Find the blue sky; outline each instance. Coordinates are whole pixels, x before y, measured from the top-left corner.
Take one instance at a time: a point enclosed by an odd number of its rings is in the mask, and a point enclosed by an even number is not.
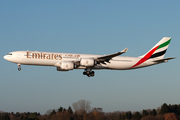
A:
[[[39,112],[44,115],[48,109],[56,109],[60,107],[68,108],[72,103],[82,99],[91,101],[91,107],[102,107],[104,112],[123,111],[139,111],[145,109],[151,109],[156,108],[164,103],[171,104],[180,104],[179,87],[180,82],[179,80],[180,76],[179,71],[180,65],[179,61],[180,27],[180,6],[179,8],[180,1],[161,0],[157,0],[146,1],[142,0],[134,1],[121,1],[117,0],[111,1],[105,1],[101,0],[97,1],[75,1],[71,0],[67,1],[53,1],[42,0],[38,1],[0,1],[0,54],[1,58],[0,79],[0,110],[7,112]],[[89,78],[82,75],[83,70],[75,70],[67,72],[58,72],[55,67],[33,66],[22,65],[22,70],[18,72],[18,66],[3,59],[3,56],[12,51],[25,50],[33,50],[53,52],[79,53],[92,54],[111,54],[122,50],[127,47],[130,49],[123,56],[139,56],[144,54],[151,48],[161,39],[164,37],[173,37],[165,57],[177,57],[176,59],[162,64],[141,69],[124,71],[100,70],[96,70],[96,76]]]

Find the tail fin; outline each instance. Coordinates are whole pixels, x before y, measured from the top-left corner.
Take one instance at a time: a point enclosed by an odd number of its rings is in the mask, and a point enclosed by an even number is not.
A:
[[[159,59],[163,59],[165,55],[167,49],[171,40],[171,37],[165,37],[161,39],[152,49],[148,51],[145,55],[139,57],[141,57],[146,59],[150,59],[154,58]]]

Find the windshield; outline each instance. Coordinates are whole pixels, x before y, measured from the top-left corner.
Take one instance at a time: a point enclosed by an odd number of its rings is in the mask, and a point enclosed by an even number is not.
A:
[[[12,55],[12,53],[7,54],[10,55]]]

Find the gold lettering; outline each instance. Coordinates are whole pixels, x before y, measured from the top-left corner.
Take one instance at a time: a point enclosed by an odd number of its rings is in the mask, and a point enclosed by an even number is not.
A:
[[[46,59],[50,59],[50,54],[46,56]]]
[[[60,54],[59,56],[59,60],[63,59],[62,58]]]
[[[39,53],[37,53],[27,52],[27,58],[40,59],[46,59],[53,60],[53,59],[57,60],[61,60],[62,58],[61,54],[44,54],[43,52]],[[68,54],[64,56],[68,57],[78,57],[78,55]]]
[[[30,53],[32,52],[27,52],[27,58],[30,58],[32,57],[29,57],[29,53]]]
[[[38,59],[36,58],[40,59],[40,54],[38,53],[32,53],[32,58],[35,58]]]
[[[53,59],[53,55],[55,54],[51,54],[52,57],[50,58]]]
[[[59,60],[57,59],[58,55],[56,53],[54,56],[55,60]]]
[[[45,59],[46,54],[43,54],[43,59]]]
[[[41,60],[43,56],[42,53],[41,51],[41,53]]]

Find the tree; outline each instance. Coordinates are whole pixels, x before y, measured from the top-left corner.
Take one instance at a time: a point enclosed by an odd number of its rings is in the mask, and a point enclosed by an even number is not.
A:
[[[63,110],[63,108],[61,106],[58,110],[58,112],[62,112]]]
[[[23,120],[24,117],[21,113],[20,120]]]
[[[71,114],[73,114],[73,112],[70,106],[69,107],[67,111]]]
[[[50,118],[51,117],[55,114],[56,114],[56,112],[53,108],[53,110],[50,114]]]
[[[145,116],[140,119],[142,120],[154,120],[155,119],[154,116],[148,115],[149,116]]]
[[[101,108],[93,108],[92,111],[95,112],[93,111],[99,112],[103,112],[103,109]]]
[[[52,109],[50,109],[46,111],[46,115],[50,115],[52,111]]]
[[[180,105],[178,105],[177,113],[179,113],[176,115],[180,115]]]
[[[169,105],[170,111],[176,114],[178,114],[178,105],[174,104],[176,105]]]
[[[0,120],[10,120],[9,113],[2,113],[0,117]]]
[[[133,119],[140,120],[141,118],[141,114],[139,112],[135,112],[132,117]]]
[[[160,115],[161,113],[162,115],[166,113],[169,113],[170,112],[170,108],[169,107],[165,102],[161,107]]]
[[[122,116],[119,116],[120,120],[125,120],[126,116],[127,115],[123,113],[123,114],[120,115]]]
[[[37,116],[38,116],[40,115],[36,113],[38,112],[33,112],[35,113],[30,113],[29,117],[28,115],[28,120],[38,120]]]
[[[163,116],[165,120],[178,120],[176,115],[174,114],[176,113],[166,113],[168,114],[164,114]]]
[[[125,118],[127,119],[131,119],[132,117],[131,111],[125,113]]]
[[[157,113],[155,109],[154,108],[151,112],[150,110],[150,115],[155,116],[157,115]]]
[[[67,111],[64,107],[63,111]]]
[[[147,110],[143,110],[142,113],[143,118],[144,117],[148,115],[149,114]]]
[[[79,100],[79,101],[72,104],[73,108],[74,109],[76,113],[80,114],[84,114],[90,112],[91,108],[90,104],[92,103],[89,101],[83,100]]]
[[[29,117],[25,116],[24,115],[23,120],[28,120],[28,118]]]

